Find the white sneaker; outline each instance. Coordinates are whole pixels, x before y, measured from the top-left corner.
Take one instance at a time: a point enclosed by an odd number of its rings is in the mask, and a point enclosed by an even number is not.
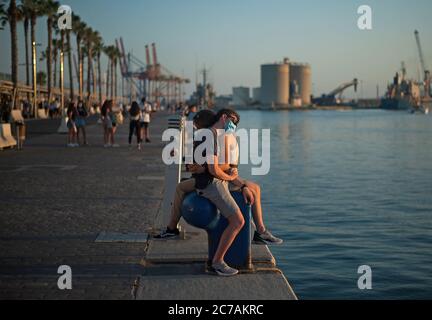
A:
[[[276,245],[279,245],[283,243],[283,240],[274,236],[270,231],[266,230],[265,232],[261,234],[256,231],[255,230],[253,241],[254,244]]]
[[[70,143],[68,144],[67,145],[68,148],[73,148],[74,146],[74,145]]]
[[[105,143],[104,148],[110,148],[111,146],[111,144],[106,144]]]
[[[224,262],[220,262],[222,263],[214,263],[212,264],[212,268],[219,276],[228,277],[234,276],[238,274],[239,271],[236,269],[230,267]]]
[[[115,148],[119,148],[121,146],[118,144],[113,144],[111,147]]]

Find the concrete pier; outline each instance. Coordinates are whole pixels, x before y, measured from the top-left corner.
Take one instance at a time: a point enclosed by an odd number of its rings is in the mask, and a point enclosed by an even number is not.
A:
[[[162,143],[160,137],[166,127],[167,115],[162,113],[154,115],[151,127],[152,143],[145,144],[142,151],[127,146],[128,122],[119,127],[116,139],[121,148],[103,148],[102,129],[93,118],[87,128],[89,147],[66,148],[66,136],[57,134],[58,120],[41,120],[28,122],[28,136],[23,151],[8,150],[0,151],[0,289],[0,299],[142,299],[146,300],[165,299],[297,299],[284,275],[277,269],[275,260],[266,246],[253,246],[253,258],[257,273],[242,274],[233,278],[226,279],[206,274],[204,268],[207,251],[207,239],[203,231],[184,225],[186,231],[184,240],[154,242],[148,235],[162,227],[161,201],[163,197],[165,167],[161,159]],[[72,290],[60,290],[56,284],[60,276],[57,272],[60,265],[69,265],[72,270]]]

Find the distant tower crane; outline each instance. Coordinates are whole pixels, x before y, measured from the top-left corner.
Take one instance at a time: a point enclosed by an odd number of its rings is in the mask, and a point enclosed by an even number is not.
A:
[[[425,97],[430,97],[430,90],[431,86],[430,85],[431,83],[430,72],[426,66],[425,62],[422,48],[419,34],[418,30],[415,30],[415,36],[419,53],[420,61],[421,68],[424,75],[425,93]]]

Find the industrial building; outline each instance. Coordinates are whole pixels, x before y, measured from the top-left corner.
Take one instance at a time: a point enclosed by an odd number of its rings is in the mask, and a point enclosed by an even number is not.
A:
[[[260,101],[260,96],[261,88],[259,87],[257,87],[252,89],[252,102],[255,103]]]
[[[250,101],[250,88],[246,87],[234,87],[233,89],[232,102],[234,106],[245,106],[249,105]]]
[[[293,105],[294,106],[305,106],[311,104],[312,84],[312,76],[310,64],[292,63],[286,57],[282,63],[267,64],[261,65],[261,84],[259,101],[264,105],[283,106]]]

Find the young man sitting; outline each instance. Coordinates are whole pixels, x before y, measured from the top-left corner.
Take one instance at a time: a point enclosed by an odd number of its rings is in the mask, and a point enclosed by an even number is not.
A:
[[[165,239],[177,237],[179,233],[177,226],[181,216],[181,206],[185,195],[196,190],[203,196],[213,202],[230,223],[223,235],[213,263],[215,271],[220,275],[235,275],[237,271],[227,266],[223,261],[223,257],[244,224],[244,220],[240,210],[231,195],[229,191],[242,191],[246,201],[253,205],[253,215],[257,228],[254,237],[255,242],[270,244],[279,244],[283,241],[275,237],[266,229],[262,219],[261,195],[259,186],[253,182],[242,180],[237,173],[236,164],[220,164],[219,158],[218,151],[208,157],[208,164],[202,165],[190,165],[189,170],[194,173],[192,179],[181,182],[177,187],[173,205],[171,219],[166,231],[155,237],[157,239]],[[226,134],[233,130],[240,120],[239,115],[232,110],[224,109],[215,116],[212,111],[204,110],[198,113],[195,118],[195,126],[199,129],[212,127],[217,142],[216,130],[225,129]],[[230,149],[232,141],[227,134],[225,138],[225,148]],[[216,142],[215,152],[218,148]]]

